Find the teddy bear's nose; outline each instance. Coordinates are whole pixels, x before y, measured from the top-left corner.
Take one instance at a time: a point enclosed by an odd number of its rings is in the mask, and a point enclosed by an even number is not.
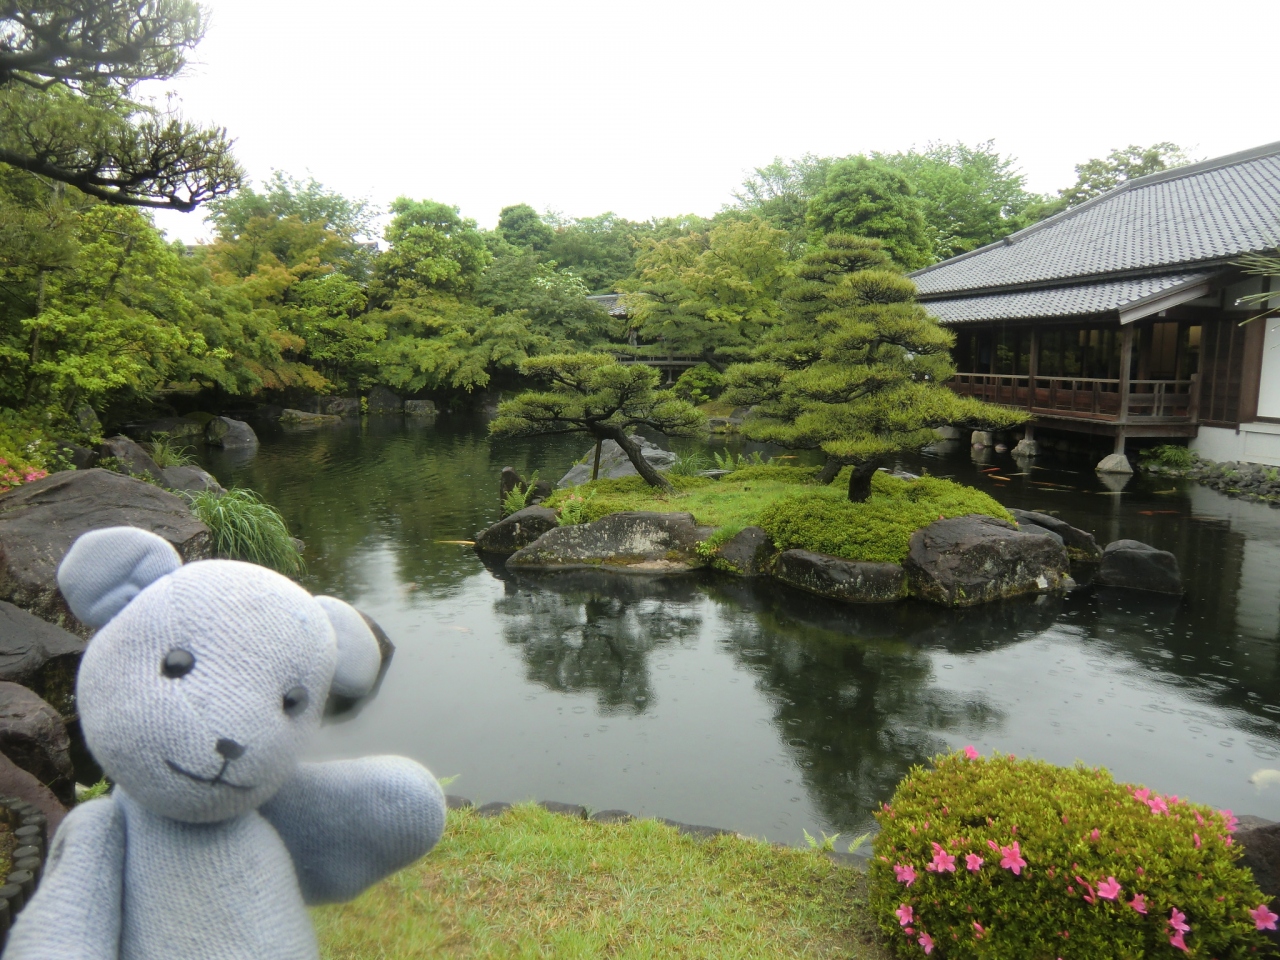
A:
[[[245,747],[230,739],[222,738],[217,741],[215,749],[222,756],[229,761],[234,760],[242,756],[245,751]]]

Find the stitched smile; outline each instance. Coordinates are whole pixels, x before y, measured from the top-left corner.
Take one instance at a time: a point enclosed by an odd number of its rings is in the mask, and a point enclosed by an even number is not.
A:
[[[201,776],[186,770],[172,761],[166,758],[165,762],[170,769],[177,773],[197,782],[209,784],[211,786],[223,785],[238,790],[251,790],[250,786],[239,785],[224,779],[223,776],[230,761],[225,761],[216,776],[211,778]]]

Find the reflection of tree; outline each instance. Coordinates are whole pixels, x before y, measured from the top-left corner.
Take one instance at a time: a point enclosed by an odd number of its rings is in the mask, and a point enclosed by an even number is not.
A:
[[[948,611],[915,603],[859,607],[830,602],[783,588],[757,584],[725,583],[714,591],[736,609],[725,616],[734,655],[757,675],[759,684],[775,705],[775,721],[793,752],[813,800],[830,822],[847,831],[865,823],[868,811],[890,797],[897,783],[914,764],[922,763],[946,747],[938,732],[956,729],[975,731],[999,722],[1001,712],[981,698],[962,699],[931,685],[931,660],[921,647],[943,647],[958,652],[998,645],[1049,625],[1058,611],[1058,603],[1012,602],[962,611]]]
[[[657,579],[586,570],[506,578],[506,594],[494,604],[508,642],[520,646],[530,680],[559,692],[595,691],[602,712],[639,714],[655,702],[649,676],[648,655],[657,647],[697,637],[702,618],[693,610],[700,593],[691,578]]]

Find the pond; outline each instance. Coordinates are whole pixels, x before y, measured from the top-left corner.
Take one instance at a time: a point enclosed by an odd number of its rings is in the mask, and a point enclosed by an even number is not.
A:
[[[311,432],[265,436],[253,457],[208,451],[204,463],[223,483],[253,487],[279,508],[307,546],[307,588],[346,599],[378,619],[398,648],[377,696],[325,728],[313,752],[316,759],[383,753],[405,754],[456,780],[448,789],[477,801],[557,800],[717,826],[796,845],[808,833],[859,834],[905,772],[941,751],[965,746],[1107,767],[1120,779],[1270,819],[1280,819],[1280,511],[1165,478],[1140,476],[1113,490],[1084,463],[1020,470],[1008,456],[976,463],[967,448],[904,460],[902,466],[975,484],[1009,506],[1050,511],[1106,541],[1132,537],[1176,553],[1189,589],[1184,600],[1087,590],[954,612],[917,603],[853,608],[773,585],[757,586],[711,573],[657,579],[589,572],[515,577],[457,543],[500,517],[496,485],[503,465],[556,479],[586,450],[581,437],[490,442],[480,422],[443,417],[434,425],[375,418]]]

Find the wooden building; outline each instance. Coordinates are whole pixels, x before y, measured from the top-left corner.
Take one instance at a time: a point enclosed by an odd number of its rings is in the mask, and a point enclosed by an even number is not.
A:
[[[1212,459],[1280,464],[1280,317],[1266,317],[1241,325],[1263,308],[1236,304],[1240,296],[1270,290],[1262,285],[1279,281],[1247,276],[1234,264],[1242,253],[1273,250],[1280,244],[1280,142],[1134,180],[996,243],[913,273],[923,305],[957,335],[955,391],[1031,411],[1034,426],[1113,437],[1116,452],[1124,452],[1126,438],[1188,438],[1193,449]],[[1280,295],[1269,304],[1280,309]]]

